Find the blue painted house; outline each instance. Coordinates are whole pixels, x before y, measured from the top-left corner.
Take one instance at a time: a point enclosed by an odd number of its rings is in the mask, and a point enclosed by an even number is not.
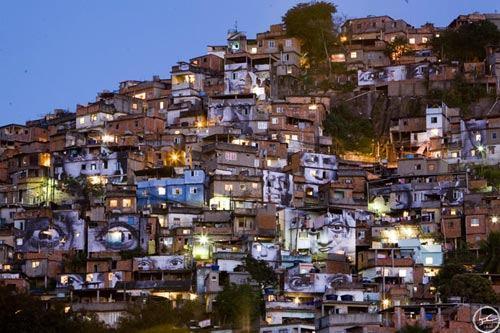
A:
[[[167,178],[153,179],[137,182],[137,203],[138,209],[143,209],[154,206],[159,206],[166,203],[179,203],[191,206],[203,206],[204,202],[204,195],[205,173],[202,169],[194,169],[190,170],[185,170],[182,176],[174,178]]]

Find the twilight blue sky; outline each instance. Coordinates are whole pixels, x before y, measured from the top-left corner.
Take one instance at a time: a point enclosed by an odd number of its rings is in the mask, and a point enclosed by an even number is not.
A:
[[[115,89],[120,81],[128,79],[149,79],[155,74],[168,78],[171,65],[178,61],[203,54],[208,44],[224,44],[226,31],[237,21],[239,29],[254,37],[256,32],[265,31],[270,24],[278,22],[289,7],[304,1],[282,0],[140,0],[13,0],[0,3],[0,124],[25,121],[47,113],[56,108],[67,108],[73,111],[77,103],[83,104],[94,99],[97,92],[103,89]],[[476,11],[483,12],[500,11],[500,0],[355,0],[336,0],[338,11],[348,17],[387,14],[395,18],[402,18],[414,26],[433,21],[438,26],[446,25],[459,14]]]

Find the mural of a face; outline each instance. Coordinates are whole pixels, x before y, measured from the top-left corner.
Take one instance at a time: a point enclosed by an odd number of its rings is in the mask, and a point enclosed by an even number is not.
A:
[[[91,228],[88,229],[88,244],[89,252],[114,251],[135,250],[140,244],[140,224],[138,219],[131,217],[129,222],[117,220],[115,219],[109,222],[108,226],[103,226]],[[143,249],[145,246],[143,243]]]
[[[264,179],[264,202],[270,202],[275,203],[281,205],[289,205],[292,198],[293,186],[293,180],[292,176],[284,173],[275,172],[264,170],[263,181]]]
[[[340,215],[327,213],[323,219],[323,225],[319,227],[316,231],[310,231],[311,245],[311,253],[332,253],[343,254],[353,257],[355,252],[355,220],[347,214]]]
[[[338,165],[336,157],[337,156],[320,154],[310,153],[304,153],[301,158],[301,162],[304,167],[304,176],[309,184],[323,184],[333,180],[337,180],[337,173]]]
[[[185,268],[185,261],[183,256],[148,256],[150,257],[134,258],[135,264],[138,270],[145,270],[143,271],[152,270],[177,270]]]
[[[252,134],[253,130],[249,125],[249,121],[254,117],[255,109],[255,105],[249,100],[245,101],[231,102],[225,101],[221,103],[213,103],[209,105],[208,116],[208,120],[215,124],[236,126],[234,127],[241,129],[243,134]]]
[[[57,287],[60,288],[69,288],[73,289],[78,290],[83,288],[85,284],[85,279],[83,275],[81,274],[63,274],[65,275],[60,275],[58,280]]]
[[[52,250],[61,250],[66,251],[72,249],[82,250],[84,246],[84,239],[83,235],[84,225],[84,221],[78,218],[78,212],[74,211],[58,211],[53,214],[52,220],[45,218],[31,219],[26,222],[26,227],[22,235],[23,240],[22,245],[18,246],[17,250],[24,252]]]
[[[271,243],[253,243],[252,246],[251,253],[252,257],[253,257],[258,260],[272,261],[274,262],[278,260],[279,246],[275,244]]]
[[[289,292],[319,293],[323,293],[328,289],[344,283],[353,281],[350,275],[340,273],[336,274],[312,273],[300,274],[289,272],[287,272],[284,289]]]

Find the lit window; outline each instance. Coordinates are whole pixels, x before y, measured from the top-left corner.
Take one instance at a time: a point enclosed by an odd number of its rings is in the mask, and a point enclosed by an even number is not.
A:
[[[130,208],[132,205],[132,200],[130,199],[123,199],[122,203],[122,207],[125,208]]]
[[[161,195],[166,195],[166,188],[164,187],[159,187],[158,190],[158,194]]]
[[[258,183],[252,183],[252,187],[253,189],[257,189],[258,187]]]
[[[132,105],[132,109],[137,110],[138,108],[138,104],[137,103],[133,103]]]
[[[257,52],[257,48],[256,47],[252,47],[251,49],[251,53],[254,54],[258,53]]]
[[[298,135],[292,135],[291,138],[292,141],[298,141]]]
[[[92,114],[90,117],[91,122],[93,122],[97,121],[97,114]]]
[[[433,263],[433,257],[426,257],[425,260],[425,264],[428,265],[432,265]]]
[[[225,191],[228,192],[233,190],[233,185],[231,184],[225,184],[224,187]]]
[[[415,38],[409,38],[409,43],[411,44],[415,44],[416,40],[415,42]]]
[[[278,125],[278,118],[272,118],[271,120],[272,124],[276,125],[277,123]]]
[[[400,269],[399,272],[399,277],[403,277],[403,278],[407,276],[407,270],[405,269]]]
[[[356,59],[357,57],[357,52],[351,52],[350,55],[351,59]]]
[[[470,227],[478,227],[480,223],[479,224],[479,219],[477,218],[472,218],[471,221],[470,225],[472,226]]]
[[[109,205],[112,209],[113,208],[117,207],[118,204],[116,199],[112,199],[111,201],[110,199]]]
[[[422,37],[422,43],[427,43],[428,42],[428,38],[426,37]]]
[[[164,103],[162,100],[160,103],[160,109],[164,109]]]
[[[175,195],[181,195],[182,193],[182,189],[180,188],[173,188],[172,190],[172,194]]]
[[[23,239],[21,238],[17,238],[16,241],[16,245],[18,246],[22,246],[23,244]]]
[[[475,137],[476,142],[477,141],[481,141],[481,134],[476,134]]]
[[[268,128],[268,123],[266,122],[258,122],[258,129],[265,130]]]
[[[40,261],[32,261],[31,264],[32,268],[36,268],[40,266]]]
[[[86,123],[85,122],[85,118],[84,117],[80,117],[79,119],[79,123],[82,124]]]

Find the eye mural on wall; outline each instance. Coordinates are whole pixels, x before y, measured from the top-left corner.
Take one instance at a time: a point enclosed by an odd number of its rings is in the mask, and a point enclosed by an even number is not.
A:
[[[288,292],[318,293],[323,293],[327,290],[345,283],[352,282],[352,276],[347,274],[337,273],[333,274],[319,273],[312,273],[300,274],[296,271],[289,271],[286,273],[284,290]]]
[[[186,268],[185,264],[186,265],[184,256],[175,255],[173,256],[152,256],[146,257],[134,258],[134,269],[142,271],[157,270],[181,270]]]
[[[309,231],[311,240],[311,253],[331,253],[344,254],[351,257],[354,257],[355,251],[355,221],[348,213],[338,214],[332,214],[328,212],[326,215],[316,219],[314,223],[315,227]]]
[[[115,251],[123,251],[136,249],[140,246],[145,250],[146,244],[141,244],[141,235],[144,231],[142,227],[138,217],[134,216],[120,216],[121,219],[113,219],[109,221],[107,225],[90,228],[88,230],[88,252]]]
[[[17,246],[16,250],[23,252],[58,250],[66,251],[71,249],[82,250],[84,247],[84,221],[79,218],[78,212],[74,211],[54,211],[52,218],[39,218],[27,220],[25,230],[18,233],[17,238],[23,241],[16,241]]]
[[[209,105],[208,116],[208,120],[216,124],[231,126],[241,129],[242,134],[252,134],[253,130],[250,126],[250,120],[254,120],[255,114],[255,105],[252,101],[247,99],[246,101],[216,102]]]
[[[253,257],[258,260],[262,260],[267,261],[274,262],[278,261],[279,247],[279,245],[272,243],[268,243],[254,242],[253,244],[252,242],[251,253],[252,257]]]

